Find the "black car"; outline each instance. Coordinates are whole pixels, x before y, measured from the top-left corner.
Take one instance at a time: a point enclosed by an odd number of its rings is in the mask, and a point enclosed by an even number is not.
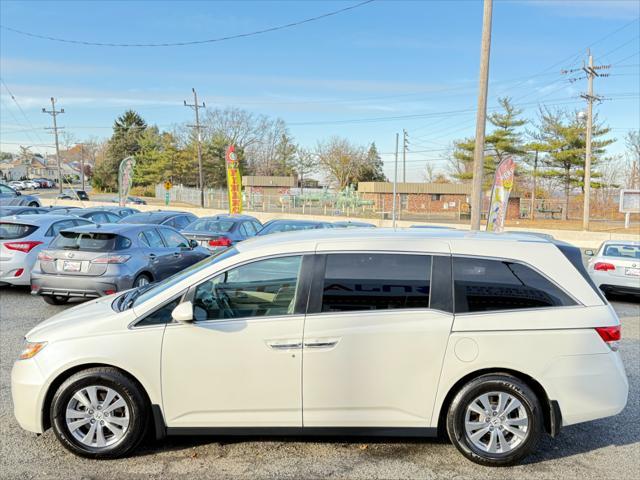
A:
[[[119,223],[138,224],[157,224],[170,226],[180,231],[195,221],[198,217],[192,213],[177,211],[170,211],[156,210],[158,211],[142,212],[130,215],[119,221]]]
[[[21,215],[42,214],[50,213],[49,209],[42,207],[18,206],[10,205],[0,207],[0,217],[17,215]]]
[[[276,220],[272,220],[264,224],[263,228],[256,234],[260,236],[276,233],[301,230],[334,228],[334,225],[329,222],[305,220],[298,220],[278,219]]]
[[[213,251],[227,247],[251,237],[255,236],[258,231],[262,229],[262,225],[255,217],[244,215],[230,215],[224,214],[199,218],[185,228],[181,232],[185,237],[195,240],[201,245]]]

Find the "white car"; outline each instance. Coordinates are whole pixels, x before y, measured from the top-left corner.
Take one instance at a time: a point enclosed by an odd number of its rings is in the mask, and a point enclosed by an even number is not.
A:
[[[616,294],[640,297],[640,242],[634,241],[611,240],[604,242],[596,252],[589,250],[585,252],[590,258],[588,264],[588,271],[595,284],[606,294]]]
[[[15,190],[23,190],[27,188],[23,181],[12,181],[6,184]]]
[[[36,215],[14,215],[0,218],[0,285],[30,285],[32,271],[40,251],[48,246],[61,230],[83,225],[92,225],[90,221],[68,215],[47,214]]]
[[[620,324],[616,313],[587,278],[578,249],[537,238],[442,230],[337,229],[272,235],[244,241],[157,284],[96,300],[61,313],[31,329],[11,375],[15,415],[22,428],[39,434],[51,426],[60,442],[75,454],[95,458],[113,458],[131,453],[149,427],[157,436],[197,434],[423,436],[446,434],[467,459],[486,465],[512,465],[534,450],[544,431],[555,437],[561,427],[618,414],[627,403],[628,383],[619,352]]]

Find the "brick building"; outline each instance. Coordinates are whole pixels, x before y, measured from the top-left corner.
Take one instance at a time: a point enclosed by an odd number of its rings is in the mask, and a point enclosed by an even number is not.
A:
[[[452,218],[459,218],[469,215],[470,208],[471,184],[425,183],[397,183],[397,208],[402,212],[421,214],[429,214],[435,217]],[[373,209],[377,212],[391,212],[393,200],[393,182],[359,182],[358,189],[361,199],[373,201]],[[520,198],[512,193],[510,197],[507,212],[507,219],[516,219],[520,217]],[[489,200],[489,192],[484,196],[483,215],[488,210]]]

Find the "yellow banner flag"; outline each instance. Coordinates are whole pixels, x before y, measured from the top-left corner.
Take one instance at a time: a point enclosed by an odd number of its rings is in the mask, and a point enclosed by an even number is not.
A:
[[[239,167],[239,162],[236,154],[234,145],[230,145],[227,150],[226,155],[226,165],[229,205],[229,214],[238,214],[242,213],[242,192],[241,177]]]

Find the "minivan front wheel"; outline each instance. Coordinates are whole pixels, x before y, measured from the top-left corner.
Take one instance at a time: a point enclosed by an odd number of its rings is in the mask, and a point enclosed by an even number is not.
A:
[[[465,457],[476,463],[488,466],[506,466],[515,464],[534,450],[539,440],[543,426],[542,410],[537,396],[525,383],[513,376],[505,374],[491,374],[481,376],[464,385],[455,396],[450,406],[447,416],[447,430],[450,440]]]
[[[51,416],[54,433],[63,446],[76,455],[92,458],[117,458],[125,455],[135,448],[142,440],[146,427],[147,420],[144,396],[137,384],[118,370],[110,367],[96,367],[79,372],[73,375],[60,386],[54,395],[51,406]]]

